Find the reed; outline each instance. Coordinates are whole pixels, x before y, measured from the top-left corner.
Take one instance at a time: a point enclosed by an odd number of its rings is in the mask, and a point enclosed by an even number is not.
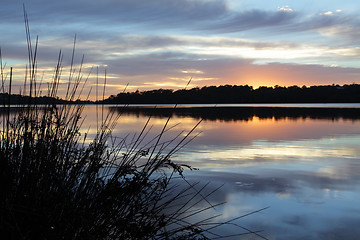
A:
[[[149,142],[145,142],[149,129],[150,118],[138,135],[129,140],[113,137],[112,133],[120,114],[113,111],[106,115],[101,114],[97,134],[93,139],[88,139],[88,134],[81,132],[83,104],[63,105],[51,103],[39,106],[33,100],[40,95],[41,84],[37,71],[37,57],[38,37],[34,44],[31,39],[27,15],[24,9],[26,35],[28,47],[28,61],[22,93],[28,95],[29,102],[16,111],[10,106],[13,80],[12,67],[9,72],[3,63],[0,50],[1,74],[1,92],[4,96],[2,106],[0,145],[0,180],[1,184],[0,197],[0,235],[6,239],[206,239],[227,237],[214,234],[213,230],[225,224],[232,224],[233,220],[223,223],[213,223],[215,216],[203,220],[191,221],[192,217],[215,207],[206,199],[216,191],[205,192],[207,185],[187,182],[183,175],[183,170],[192,167],[172,162],[171,157],[190,141],[195,127],[182,137],[178,136],[170,141],[163,141],[163,135],[169,130],[168,119],[160,133]],[[81,95],[82,89],[87,80],[82,78],[81,69],[75,70],[73,52],[65,100],[72,101]],[[62,61],[63,57],[60,51],[52,80],[48,86],[47,97],[57,98],[63,70]],[[199,202],[205,202],[207,207],[197,208]],[[259,234],[246,229],[245,234]],[[180,187],[179,182],[185,182],[187,187]]]

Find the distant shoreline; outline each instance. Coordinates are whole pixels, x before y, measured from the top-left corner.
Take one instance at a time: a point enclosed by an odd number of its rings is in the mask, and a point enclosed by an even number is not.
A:
[[[294,86],[288,87],[260,87],[257,89],[247,85],[243,86],[232,85],[216,86],[178,90],[166,89],[160,89],[147,91],[123,92],[111,96],[103,100],[94,101],[86,100],[77,100],[71,101],[44,96],[33,97],[16,94],[10,94],[4,93],[0,94],[0,105],[4,105],[45,104],[142,104],[160,105],[165,104],[208,104],[212,105],[225,104],[327,104],[360,103],[360,84],[342,85],[331,85],[303,87]]]
[[[144,108],[151,109],[155,108],[168,109],[191,108],[318,108],[323,109],[321,108],[339,109],[343,108],[348,109],[360,109],[360,103],[218,103],[210,104],[184,103],[186,104],[165,103],[155,104],[157,103],[143,104],[127,104],[123,103],[117,104],[102,103],[90,102],[69,102],[67,103],[54,103],[57,105],[75,105],[81,103],[84,105],[93,106],[119,107],[134,108]],[[21,108],[28,105],[28,103],[24,103],[12,104],[11,102],[10,107],[13,108]],[[33,105],[42,106],[47,106],[48,103],[36,103]],[[9,104],[1,104],[0,109],[8,108]]]
[[[167,108],[171,109],[175,108],[254,108],[312,108],[335,108],[333,109],[342,108],[347,108],[360,109],[360,103],[234,103],[236,104],[228,103],[221,103],[217,104],[103,104],[107,106],[134,108],[154,108],[154,107],[163,109]],[[99,103],[98,105],[104,105]]]
[[[160,89],[147,91],[123,92],[116,95],[112,95],[108,98],[97,102],[108,104],[251,104],[298,103],[360,103],[360,84],[342,85],[334,85],[315,86],[305,87],[307,86],[300,87],[296,86],[284,87],[277,86],[273,87],[260,87],[256,89],[248,85],[242,86],[235,85],[213,86],[209,86],[198,88],[176,90],[168,89]]]

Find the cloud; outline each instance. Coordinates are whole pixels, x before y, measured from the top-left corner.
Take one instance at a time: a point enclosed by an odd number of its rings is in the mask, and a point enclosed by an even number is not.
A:
[[[330,15],[328,16],[333,15],[335,14],[331,11],[326,11],[328,12],[320,13],[320,15]]]
[[[88,21],[89,24],[94,24],[111,23],[115,25],[120,25],[126,23],[140,23],[145,25],[155,23],[165,25],[179,25],[194,21],[199,21],[219,16],[227,11],[226,1],[216,0],[204,1],[206,0],[175,0],[171,1],[163,0],[155,0],[151,1],[141,0],[134,1],[128,0],[105,0],[100,2],[84,0],[73,1],[67,0],[55,2],[50,2],[42,0],[24,1],[32,20],[42,22],[45,18],[50,22],[66,23],[67,24],[79,21],[84,22]],[[10,10],[21,9],[21,5],[12,3],[6,0],[3,5],[3,9],[12,8]]]
[[[320,33],[325,36],[337,39],[350,40],[358,42],[359,37],[360,23],[360,18],[356,15],[351,14],[347,14],[340,10],[332,11],[321,12],[317,14],[313,14],[309,16],[299,18],[291,24],[285,26],[281,26],[280,30],[293,33],[300,32],[309,32]],[[328,34],[325,33],[328,32]]]
[[[357,82],[360,74],[358,69],[341,67],[341,59],[356,58],[360,50],[354,49],[320,46],[291,42],[259,41],[240,38],[212,36],[208,37],[185,35],[153,35],[128,34],[124,35],[112,35],[100,40],[78,38],[77,42],[75,63],[79,63],[83,53],[85,53],[85,63],[89,66],[107,66],[107,72],[112,75],[108,83],[114,85],[119,84],[120,88],[129,83],[129,91],[138,89],[142,90],[158,88],[158,87],[178,89],[184,86],[190,77],[194,77],[191,87],[208,85],[235,84],[248,84],[256,87],[262,85],[298,85],[329,84],[335,83],[340,84]],[[40,73],[44,68],[53,69],[60,49],[64,54],[64,66],[69,65],[73,43],[73,39],[57,37],[40,38],[38,59]],[[23,41],[6,44],[3,54],[6,58],[18,60],[26,58],[26,49]],[[318,58],[337,58],[336,66],[330,61],[328,65],[324,65],[326,60],[317,61]],[[108,94],[117,94],[120,89],[112,88]],[[312,61],[316,64],[301,64],[301,58],[303,62]],[[22,44],[20,49],[18,44]],[[288,58],[288,62],[283,61]]]
[[[42,24],[45,22],[53,27],[79,26],[80,24],[88,26],[87,31],[98,30],[98,26],[105,26],[114,30],[123,29],[128,23],[131,26],[145,30],[150,26],[165,29],[179,28],[183,30],[218,32],[229,32],[242,31],[251,29],[283,25],[291,23],[298,15],[289,6],[282,7],[275,11],[251,10],[241,11],[233,10],[228,7],[227,1],[223,0],[175,0],[171,1],[161,0],[148,1],[142,0],[135,1],[125,0],[106,0],[101,2],[84,0],[72,1],[67,0],[55,2],[50,2],[42,0],[34,0],[25,3],[30,20],[36,24]],[[9,12],[19,12],[16,16],[21,20],[22,8],[21,4],[17,4],[7,0],[2,5],[2,9],[0,19],[8,21]]]
[[[278,7],[278,11],[279,11],[282,12],[280,11],[285,12],[294,12],[294,9],[293,9],[288,6],[281,6],[283,7]]]
[[[279,26],[286,25],[292,23],[297,14],[283,11],[279,11],[271,12],[259,10],[250,10],[252,11],[234,12],[229,12],[227,17],[218,21],[208,24],[208,26],[201,28],[204,30],[223,33],[235,32],[248,30],[252,30],[260,28],[270,27],[274,27],[278,28]]]
[[[216,56],[210,56],[209,59],[201,59],[205,56],[178,52],[163,52],[165,53],[151,54],[121,58],[121,59],[108,60],[104,62],[108,67],[108,71],[119,76],[119,80],[123,81],[129,80],[130,85],[143,86],[141,89],[145,89],[154,88],[154,84],[149,86],[144,85],[140,82],[173,82],[173,86],[169,85],[162,87],[167,88],[178,88],[178,86],[184,86],[189,78],[193,76],[192,87],[197,86],[211,85],[234,84],[243,85],[247,84],[255,86],[268,85],[279,85],[283,86],[300,85],[313,85],[315,81],[318,84],[347,84],[357,82],[360,76],[360,70],[355,68],[346,68],[330,66],[316,65],[317,64],[309,65],[282,63],[270,63],[262,65],[254,64],[253,60],[229,58]],[[186,70],[197,71],[197,74],[187,73]]]
[[[54,36],[66,36],[71,37],[76,32],[80,36],[86,36],[92,39],[98,38],[103,39],[115,34],[141,32],[145,33],[161,31],[196,33],[203,35],[208,33],[221,34],[260,30],[268,33],[287,34],[294,32],[318,31],[328,28],[341,26],[355,30],[359,24],[359,16],[350,15],[340,9],[322,12],[308,16],[306,12],[296,11],[288,6],[282,6],[272,11],[257,9],[247,10],[230,8],[227,0],[175,0],[171,1],[161,0],[148,1],[142,0],[135,1],[127,0],[106,0],[101,2],[85,0],[72,1],[68,0],[53,2],[42,0],[25,1],[29,17],[35,32],[41,33],[40,35],[50,34]],[[22,5],[9,0],[5,0],[0,11],[0,25],[12,23],[22,23]],[[354,39],[357,35],[352,34],[350,38]],[[343,31],[336,36],[343,36]]]
[[[137,89],[144,90],[154,89],[159,87],[158,83],[162,83],[161,88],[168,88],[176,89],[184,87],[190,77],[194,77],[190,87],[230,84],[244,85],[247,84],[257,87],[263,85],[280,85],[280,86],[324,84],[347,84],[357,82],[360,76],[360,70],[356,68],[348,68],[315,64],[308,65],[300,64],[274,62],[260,65],[254,63],[254,59],[237,58],[215,55],[209,55],[207,56],[178,51],[166,51],[131,55],[131,50],[128,55],[120,56],[113,56],[111,51],[102,51],[101,50],[92,51],[85,56],[85,63],[90,66],[107,66],[107,71],[111,77],[108,81],[109,84],[122,86],[129,83],[129,92]],[[57,53],[56,51],[45,50],[43,53],[40,49],[39,56],[44,55],[39,64],[39,73],[43,69],[47,67],[53,68]],[[110,88],[107,94],[116,94],[121,90],[114,88]],[[64,58],[67,62],[64,63],[65,67],[69,62],[70,58],[70,49],[67,49],[68,54]],[[76,62],[79,62],[81,54],[76,56]]]

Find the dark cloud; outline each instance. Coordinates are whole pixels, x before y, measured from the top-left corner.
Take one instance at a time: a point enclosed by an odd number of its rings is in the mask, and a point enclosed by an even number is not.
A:
[[[68,0],[58,1],[33,0],[25,2],[30,19],[34,24],[46,22],[49,27],[59,27],[66,28],[65,25],[85,24],[87,28],[79,30],[94,31],[101,31],[101,27],[111,27],[111,31],[118,30],[128,24],[131,32],[131,26],[145,31],[150,30],[154,31],[162,29],[179,29],[190,31],[202,31],[216,33],[225,33],[266,28],[273,31],[286,33],[290,31],[294,32],[316,30],[333,26],[358,26],[358,17],[343,14],[325,15],[319,13],[307,18],[304,13],[293,11],[265,11],[257,9],[241,11],[230,9],[225,0],[214,0],[210,1],[196,0],[175,0],[171,1],[163,0],[146,1],[142,0],[133,1],[129,0],[123,0],[87,1],[83,0],[73,1]],[[2,5],[0,20],[8,22],[16,19],[16,21],[22,20],[22,4],[7,0]]]
[[[226,2],[221,0],[207,1],[173,0],[174,1],[160,0],[149,1],[141,0],[134,1],[128,0],[107,0],[99,2],[97,1],[84,1],[86,0],[71,1],[67,0],[54,2],[50,2],[42,0],[33,0],[25,3],[32,20],[37,21],[43,21],[46,17],[50,23],[58,22],[66,23],[70,23],[78,21],[89,21],[89,23],[105,23],[114,25],[126,23],[159,24],[164,26],[169,25],[173,26],[180,25],[195,21],[201,21],[220,16],[227,12]],[[7,1],[3,4],[5,9],[9,7],[13,11],[20,7],[16,4]]]
[[[209,31],[224,32],[235,32],[247,30],[251,30],[261,28],[270,27],[274,27],[278,28],[279,26],[291,24],[295,19],[298,14],[291,12],[284,12],[280,11],[270,12],[258,10],[254,10],[250,11],[239,12],[229,13],[229,16],[223,20],[218,21],[214,22],[210,25],[203,28]]]
[[[335,26],[343,26],[354,22],[354,21],[357,17],[353,16],[343,15],[344,14],[338,15],[332,14],[330,15],[318,13],[310,17],[306,18],[291,25],[286,28],[287,30],[298,31],[319,30],[317,29],[327,28]]]
[[[358,43],[360,36],[360,19],[358,15],[341,13],[333,13],[327,14],[321,13],[317,13],[309,17],[300,18],[296,21],[291,24],[284,25],[279,28],[281,31],[290,33],[297,32],[318,32],[322,34],[338,38],[339,39],[354,41]]]

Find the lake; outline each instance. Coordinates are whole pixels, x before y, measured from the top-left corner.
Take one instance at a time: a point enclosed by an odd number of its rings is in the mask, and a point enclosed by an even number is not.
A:
[[[227,202],[214,210],[222,214],[218,219],[222,221],[238,217],[263,208],[269,208],[242,218],[235,222],[243,227],[257,232],[268,239],[359,239],[360,233],[360,137],[360,104],[308,105],[231,105],[211,106],[205,105],[193,105],[178,106],[174,111],[173,106],[164,105],[158,106],[131,106],[126,108],[111,106],[104,106],[104,116],[111,110],[122,114],[114,131],[114,136],[132,136],[139,133],[147,120],[151,116],[150,124],[152,128],[148,137],[150,139],[160,132],[170,114],[172,116],[168,126],[173,126],[163,139],[171,139],[178,134],[184,136],[183,130],[189,131],[202,119],[202,121],[192,134],[198,136],[173,157],[174,161],[188,164],[200,170],[186,171],[185,175],[189,181],[205,183],[210,182],[208,187],[213,189],[224,184],[209,200],[212,203]],[[96,106],[86,106],[84,114],[87,118],[83,125],[92,135],[96,130]],[[230,235],[245,231],[239,227],[229,225],[222,228],[222,235]],[[257,239],[256,236],[229,237],[229,239]],[[100,106],[97,119],[101,118]]]

